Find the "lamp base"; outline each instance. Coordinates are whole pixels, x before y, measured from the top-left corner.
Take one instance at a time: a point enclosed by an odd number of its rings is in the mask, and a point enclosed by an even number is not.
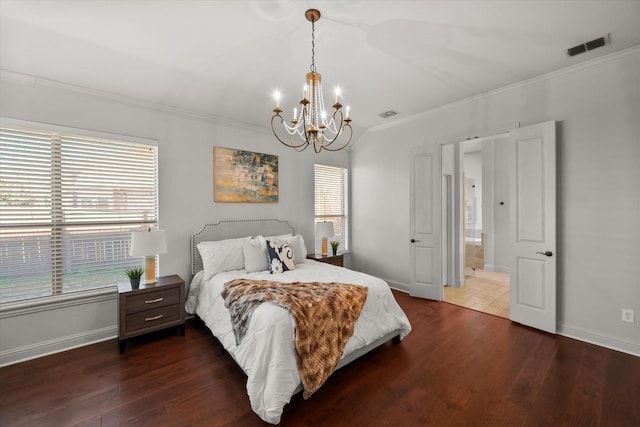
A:
[[[324,256],[328,256],[328,240],[325,236],[323,239],[322,237],[322,248],[321,255]]]
[[[155,273],[156,269],[155,260],[156,262],[156,256],[146,256],[145,259],[145,284],[152,284],[156,283],[156,277]]]

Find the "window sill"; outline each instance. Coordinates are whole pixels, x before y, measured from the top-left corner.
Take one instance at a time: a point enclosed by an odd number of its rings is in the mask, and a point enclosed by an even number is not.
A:
[[[54,296],[43,297],[0,304],[0,319],[56,309],[95,302],[117,299],[117,287],[113,286],[107,287],[75,292]]]

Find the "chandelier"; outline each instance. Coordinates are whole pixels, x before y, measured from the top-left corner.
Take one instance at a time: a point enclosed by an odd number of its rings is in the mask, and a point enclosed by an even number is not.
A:
[[[321,14],[317,9],[310,9],[305,12],[305,18],[312,23],[312,53],[310,71],[306,76],[306,83],[303,89],[303,96],[300,102],[300,113],[298,117],[298,108],[293,108],[293,118],[290,125],[285,121],[281,114],[280,103],[280,94],[276,92],[274,114],[271,120],[271,127],[275,137],[284,145],[302,152],[311,145],[317,154],[324,149],[328,151],[338,151],[343,149],[350,143],[352,136],[351,120],[349,116],[349,106],[346,107],[346,114],[343,115],[342,106],[340,102],[340,92],[337,87],[333,110],[330,116],[325,108],[321,82],[321,75],[316,71],[315,60],[315,22],[319,21]],[[276,127],[282,125],[288,134],[289,138],[281,139],[276,131]],[[348,137],[342,138],[343,143],[336,141],[346,132],[348,128]]]

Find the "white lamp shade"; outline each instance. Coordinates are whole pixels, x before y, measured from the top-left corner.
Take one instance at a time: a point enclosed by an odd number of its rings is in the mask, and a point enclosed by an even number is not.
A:
[[[324,221],[322,222],[318,222],[316,225],[316,236],[322,238],[334,237],[334,226],[333,222],[330,222]]]
[[[130,254],[135,257],[140,256],[149,256],[163,254],[167,252],[167,246],[165,230],[151,230],[147,231],[136,231],[132,232],[131,249]]]

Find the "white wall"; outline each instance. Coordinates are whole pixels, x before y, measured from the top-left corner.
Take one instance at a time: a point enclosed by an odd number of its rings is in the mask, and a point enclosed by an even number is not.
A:
[[[140,102],[93,92],[38,79],[2,72],[0,84],[0,116],[158,140],[159,150],[159,226],[167,231],[168,253],[159,257],[159,275],[178,274],[187,281],[190,277],[189,237],[204,224],[227,219],[275,218],[288,220],[304,238],[309,251],[313,250],[314,227],[313,186],[313,166],[315,162],[342,167],[349,167],[349,151],[317,155],[311,149],[300,153],[282,146],[273,137],[269,128],[271,111],[265,111],[265,128],[256,128],[164,109]],[[0,309],[0,365],[24,358],[117,335],[115,292],[100,299],[89,297],[85,304],[76,304],[52,311],[50,304],[19,311]],[[212,150],[214,145],[279,155],[279,202],[274,204],[222,204],[213,202]]]
[[[409,148],[417,145],[458,141],[504,129],[506,124],[519,122],[524,125],[557,120],[558,224],[558,324],[560,333],[640,355],[640,321],[633,324],[620,322],[622,308],[629,308],[640,314],[640,264],[637,260],[640,237],[640,95],[640,46],[621,53],[436,109],[418,116],[396,121],[365,134],[352,150],[352,249],[355,268],[386,278],[391,282],[407,285],[409,281]]]

